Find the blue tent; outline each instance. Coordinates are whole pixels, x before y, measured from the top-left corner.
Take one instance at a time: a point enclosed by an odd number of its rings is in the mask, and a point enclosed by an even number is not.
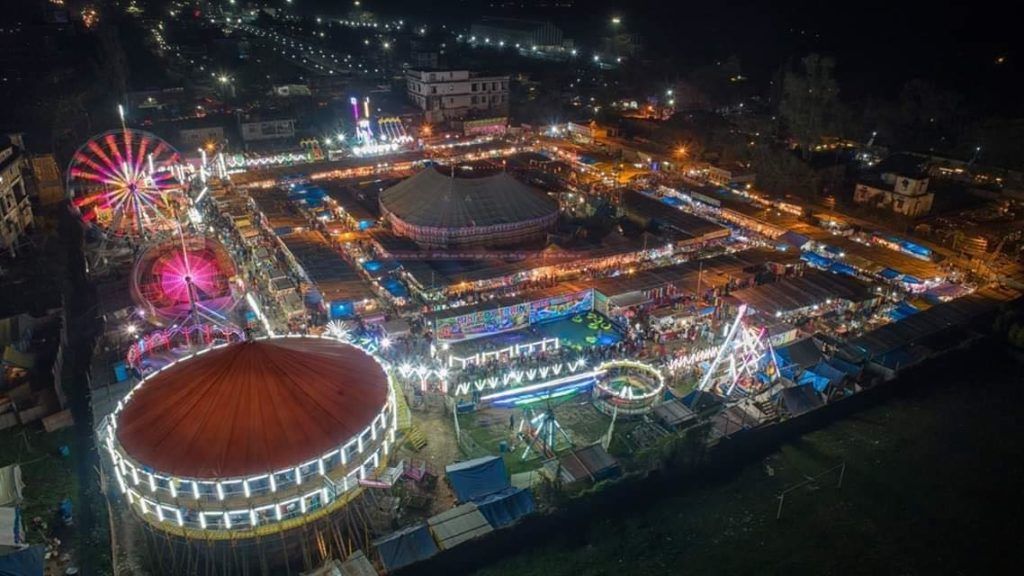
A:
[[[890,318],[894,321],[900,321],[918,312],[918,309],[912,305],[906,302],[901,302],[898,306],[889,312]]]
[[[503,458],[495,456],[488,456],[446,466],[446,476],[459,502],[470,502],[504,490],[510,486],[509,478]]]
[[[781,401],[786,410],[793,416],[797,416],[815,409],[822,406],[823,403],[821,399],[810,386],[804,385],[783,389],[781,395]]]
[[[809,237],[800,234],[792,231],[787,231],[780,236],[779,238],[784,244],[800,249],[810,241]]]
[[[36,545],[9,553],[0,556],[0,576],[43,576],[44,572],[44,559],[45,547],[40,545]]]
[[[818,375],[827,379],[830,385],[838,385],[846,378],[847,374],[833,366],[830,363],[823,360],[814,365],[810,369]]]
[[[422,523],[391,534],[373,543],[386,570],[390,572],[419,561],[424,560],[434,555],[439,551],[426,523]]]
[[[829,271],[838,274],[852,276],[856,276],[856,269],[849,265],[838,261],[833,261],[829,267]]]
[[[829,386],[829,379],[818,374],[811,370],[806,370],[800,374],[800,375],[796,382],[798,384],[802,386],[811,386],[815,391],[820,392],[824,391]]]
[[[879,273],[884,279],[889,280],[893,280],[897,279],[902,276],[902,274],[890,268],[885,268]]]
[[[862,368],[854,364],[837,357],[833,357],[827,362],[833,367],[843,372],[849,376],[856,377],[860,375],[862,371]]]
[[[818,268],[826,269],[831,265],[832,261],[831,259],[824,257],[814,252],[803,251],[801,255],[801,259]]]
[[[521,517],[532,513],[535,508],[533,499],[529,491],[521,488],[510,488],[498,493],[489,495],[477,501],[477,508],[494,528],[500,528],[514,523]]]

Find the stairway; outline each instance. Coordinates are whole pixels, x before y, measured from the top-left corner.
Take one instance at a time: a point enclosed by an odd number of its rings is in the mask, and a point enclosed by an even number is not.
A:
[[[408,430],[405,433],[405,437],[412,449],[418,452],[424,448],[427,444],[427,438],[419,428],[415,426],[410,426]]]
[[[756,404],[758,408],[766,417],[766,422],[773,422],[779,419],[778,409],[774,403],[769,401],[761,401]]]
[[[393,388],[395,395],[396,403],[397,425],[397,429],[401,432],[409,430],[412,425],[411,420],[411,413],[404,393],[399,385],[393,383]]]

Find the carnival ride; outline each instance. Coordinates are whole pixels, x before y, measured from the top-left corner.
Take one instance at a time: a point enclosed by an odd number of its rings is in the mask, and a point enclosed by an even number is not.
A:
[[[557,421],[553,408],[549,405],[542,411],[535,413],[530,409],[526,409],[524,416],[520,421],[518,433],[525,443],[521,459],[526,460],[533,454],[543,457],[552,457],[560,449],[573,447],[574,444],[568,434]]]
[[[190,236],[180,233],[178,237],[155,244],[146,249],[136,261],[131,278],[131,294],[150,322],[160,326],[203,323],[221,324],[229,322],[228,314],[238,301],[238,292],[233,285],[237,272],[234,264],[226,249],[214,239],[203,236]]]
[[[100,231],[104,243],[121,239],[133,244],[172,232],[187,203],[180,155],[172,146],[159,137],[147,132],[124,127],[94,136],[73,154],[67,170],[67,193],[84,221]]]
[[[741,305],[733,322],[730,326],[725,339],[714,358],[704,371],[696,389],[702,392],[714,392],[724,397],[758,394],[779,381],[780,375],[774,351],[764,329],[747,326],[743,320],[747,309],[746,305]]]
[[[661,372],[653,366],[639,362],[624,360],[614,360],[601,364],[596,371],[597,378],[593,390],[594,407],[607,414],[620,414],[624,416],[630,416],[646,414],[657,404],[665,388],[665,380]]]

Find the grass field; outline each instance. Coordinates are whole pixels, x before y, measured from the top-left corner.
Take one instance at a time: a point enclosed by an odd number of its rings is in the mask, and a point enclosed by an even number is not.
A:
[[[1019,488],[1024,477],[1024,412],[1018,400],[1024,380],[1020,366],[1004,358],[963,365],[939,387],[924,386],[782,447],[764,461],[751,463],[733,476],[656,501],[655,505],[592,525],[585,534],[568,534],[478,572],[478,576],[544,576],[687,574],[989,574],[1016,572],[1003,568],[1019,556],[1024,510]],[[788,494],[781,520],[775,521],[779,492],[844,461],[847,465],[842,488],[836,488],[838,477],[834,472]]]

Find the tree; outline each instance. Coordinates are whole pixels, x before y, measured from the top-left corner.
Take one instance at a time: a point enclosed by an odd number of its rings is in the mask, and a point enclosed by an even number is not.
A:
[[[757,189],[780,195],[791,194],[812,197],[816,195],[821,186],[820,177],[804,161],[791,151],[768,145],[754,147],[753,164],[756,175],[756,185]]]
[[[811,149],[824,135],[834,134],[839,127],[844,114],[838,98],[839,88],[833,74],[835,64],[832,59],[815,54],[811,54],[803,58],[796,69],[791,68],[783,74],[781,99],[779,103],[779,117],[788,133],[799,143],[806,157]]]
[[[962,98],[954,92],[942,89],[925,80],[913,79],[904,84],[900,94],[898,109],[898,119],[903,133],[909,137],[905,144],[910,147],[922,147],[932,149],[948,149],[954,145],[959,133],[958,107]]]

